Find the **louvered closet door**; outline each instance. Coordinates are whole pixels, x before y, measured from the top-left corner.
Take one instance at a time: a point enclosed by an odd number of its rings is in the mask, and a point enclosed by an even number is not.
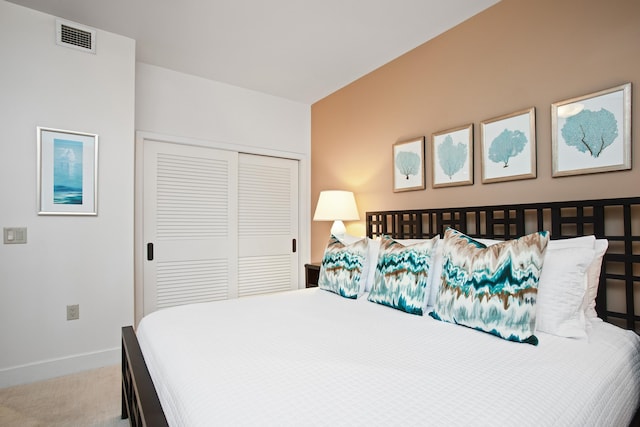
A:
[[[224,299],[237,295],[237,153],[233,152],[149,140],[145,140],[144,153],[144,185],[143,226],[144,240],[147,247],[147,258],[144,262],[144,315],[162,308],[189,303]]]
[[[240,153],[239,158],[238,195],[239,256],[238,295],[243,296],[289,290],[298,288],[298,253],[296,249],[298,233],[298,161],[294,160],[246,154]]]

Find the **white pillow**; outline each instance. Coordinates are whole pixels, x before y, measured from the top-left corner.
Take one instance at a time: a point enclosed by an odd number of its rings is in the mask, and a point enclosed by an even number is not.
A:
[[[595,252],[593,261],[587,270],[588,281],[587,284],[587,289],[583,305],[587,319],[593,319],[599,317],[595,309],[596,299],[598,291],[601,267],[602,267],[603,257],[608,247],[608,241],[605,239],[596,239],[594,248]]]
[[[364,237],[355,236],[347,234],[341,234],[338,236],[334,236],[344,244],[346,245],[350,245],[358,241],[363,239]]]
[[[596,240],[593,235],[589,235],[572,238],[563,239],[557,240],[550,240],[548,244],[547,249],[556,249],[572,247],[578,247],[593,248]],[[502,240],[487,239],[477,238],[473,239],[488,246],[501,242]]]
[[[568,248],[581,247],[593,249],[596,240],[594,235],[590,235],[564,239],[556,240],[551,240],[549,243],[551,249]]]
[[[370,292],[373,286],[375,279],[376,268],[380,249],[381,239],[369,239],[368,269],[367,274],[367,279],[365,283],[365,291]]]
[[[586,338],[586,319],[583,304],[586,292],[588,279],[586,272],[593,260],[595,251],[591,248],[583,247],[559,247],[547,247],[539,282],[536,306],[536,330],[563,337],[578,338]]]
[[[597,239],[592,235],[573,238],[557,240],[553,240],[549,242],[551,248],[566,247],[590,247],[594,249],[594,257],[586,272],[587,278],[587,288],[582,306],[587,319],[594,319],[598,317],[595,307],[595,302],[599,286],[600,274],[604,255],[608,248],[608,241],[605,239]]]
[[[429,282],[427,291],[428,295],[426,303],[427,306],[434,306],[435,304],[437,294],[441,283],[441,279],[444,259],[443,258],[443,250],[444,244],[441,238],[437,243],[434,249],[432,258],[433,260],[429,274]]]

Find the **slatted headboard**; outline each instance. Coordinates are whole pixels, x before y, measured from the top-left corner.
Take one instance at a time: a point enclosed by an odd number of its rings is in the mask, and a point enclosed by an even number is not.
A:
[[[513,239],[537,231],[550,230],[552,239],[560,239],[592,234],[609,241],[609,248],[604,258],[596,304],[596,309],[603,320],[640,333],[640,302],[640,197],[564,202],[537,203],[453,208],[378,211],[366,213],[367,236],[371,237],[386,235],[397,239],[416,238],[427,238],[443,234],[447,227],[455,228],[473,237],[495,239]]]

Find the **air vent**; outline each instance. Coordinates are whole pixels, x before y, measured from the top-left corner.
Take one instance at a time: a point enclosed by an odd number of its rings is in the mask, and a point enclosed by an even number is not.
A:
[[[95,43],[96,31],[93,29],[79,25],[73,22],[56,19],[56,43],[59,45],[96,54]]]

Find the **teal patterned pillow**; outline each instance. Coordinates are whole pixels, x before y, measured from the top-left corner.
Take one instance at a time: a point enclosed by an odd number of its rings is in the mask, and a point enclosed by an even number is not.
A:
[[[332,234],[322,260],[318,282],[318,286],[323,289],[336,293],[347,298],[357,298],[363,291],[366,278],[365,266],[368,249],[368,239],[365,238],[348,245],[342,242]]]
[[[488,247],[451,228],[445,231],[443,253],[444,261],[440,288],[436,298],[434,309],[430,314],[435,319],[466,326],[492,334],[507,340],[538,345],[538,340],[535,334],[537,289],[549,235],[546,231],[531,234],[518,239],[502,242]]]
[[[426,297],[429,269],[431,262],[432,252],[439,238],[428,239],[418,243],[406,246],[386,236],[383,235],[380,248],[373,287],[368,297],[369,301],[381,304],[413,314],[422,315]]]

